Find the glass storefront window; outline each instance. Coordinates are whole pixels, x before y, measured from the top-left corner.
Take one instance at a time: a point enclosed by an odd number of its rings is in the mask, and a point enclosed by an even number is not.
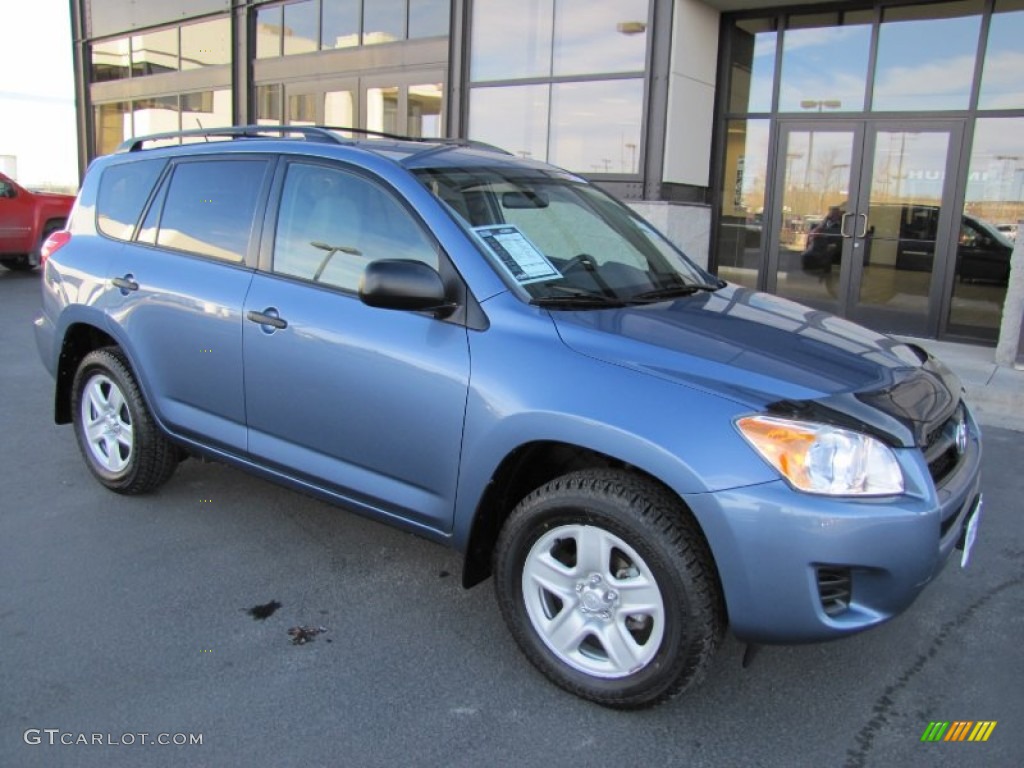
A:
[[[228,17],[199,23],[181,26],[181,69],[185,70],[203,67],[231,64],[231,22]]]
[[[733,31],[731,53],[729,102],[729,111],[734,113],[753,112],[766,112],[771,111],[777,40],[775,28],[775,19],[750,19],[737,22]]]
[[[139,136],[180,130],[178,95],[169,95],[137,100],[133,101],[133,130],[135,136]],[[170,143],[179,143],[176,140]]]
[[[408,35],[409,39],[448,35],[449,31],[450,9],[450,0],[410,0],[409,7],[409,26]]]
[[[548,110],[551,86],[544,84],[534,85],[482,88],[476,88],[471,91],[468,138],[490,143],[521,157],[547,161]]]
[[[404,39],[406,35],[406,0],[365,0],[363,7],[363,44],[367,45],[392,42]]]
[[[304,2],[294,3],[284,6],[283,55],[289,55],[315,52],[318,48],[318,39],[319,11],[318,4],[312,0],[305,0]]]
[[[135,76],[156,74],[178,70],[178,27],[171,29],[162,30],[131,36],[131,47],[132,75]]]
[[[287,123],[290,125],[316,125],[316,94],[289,94],[287,100]]]
[[[725,164],[722,180],[721,199],[722,203],[720,225],[717,232],[718,275],[722,278],[749,288],[756,288],[764,227],[764,212],[767,172],[769,121],[765,119],[728,121],[726,129]]]
[[[130,71],[130,47],[129,38],[121,38],[119,39],[93,43],[91,47],[91,82],[101,82],[121,79],[129,77]]]
[[[130,102],[114,102],[96,105],[94,110],[95,132],[95,149],[97,155],[104,155],[113,152],[126,139],[132,136],[132,116]]]
[[[641,72],[645,69],[648,15],[648,0],[618,0],[595,3],[591,0],[556,0],[553,41],[552,74],[556,76],[577,75],[595,73]]]
[[[472,8],[472,42],[470,56],[470,79],[474,82],[527,78],[546,77],[551,75],[551,61],[553,0],[536,0],[516,6],[513,11],[505,0],[474,0]]]
[[[983,118],[976,121],[957,255],[949,322],[950,332],[974,335],[993,340],[997,337],[1009,276],[1009,261],[1013,246],[1013,229],[1024,214],[1024,117],[1007,118]]]
[[[872,28],[870,24],[851,24],[840,26],[837,18],[828,26],[819,26],[827,20],[815,17],[793,17],[790,21],[792,27],[784,32],[780,82],[779,111],[863,111]]]
[[[282,86],[278,84],[257,86],[255,103],[256,123],[260,125],[281,125],[282,113]]]
[[[407,101],[407,135],[415,137],[439,138],[443,136],[441,117],[442,111],[443,84],[437,83],[409,86]]]
[[[283,10],[281,6],[257,8],[256,15],[255,46],[257,59],[277,57],[282,55]]]
[[[325,124],[331,126],[354,127],[356,123],[355,110],[355,95],[353,91],[347,90],[338,90],[324,93]]]
[[[643,78],[552,84],[548,161],[556,165],[581,173],[620,174],[635,174],[641,136],[644,84]]]
[[[356,46],[360,45],[360,18],[361,4],[360,0],[323,0],[322,7],[322,48],[327,49],[336,49]]]
[[[912,111],[965,109],[969,107],[981,21],[982,0],[964,0],[960,2],[886,8],[880,28],[872,106],[874,111]]]
[[[1024,20],[1024,0],[997,0],[991,21],[984,63],[978,106],[982,109],[1015,109],[1024,108]]]
[[[203,128],[225,127],[233,124],[232,115],[232,95],[230,89],[217,89],[184,94],[180,95],[181,125],[184,130]],[[206,141],[202,138],[183,139],[183,143],[198,142]]]
[[[397,122],[398,118],[398,110],[399,90],[397,86],[366,88],[366,128],[373,131],[395,134],[400,132]]]

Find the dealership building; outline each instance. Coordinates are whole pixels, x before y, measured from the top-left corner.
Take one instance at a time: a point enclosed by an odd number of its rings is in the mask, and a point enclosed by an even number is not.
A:
[[[932,3],[884,1],[772,4],[770,0],[311,0],[260,2],[254,0],[72,0],[80,154],[84,161],[114,150],[125,138],[157,132],[241,124],[337,125],[421,137],[457,137],[478,140],[585,175],[642,213],[696,260],[730,281],[775,293],[891,333],[994,344],[1006,313],[1023,313],[1009,284],[1012,239],[1024,202],[1024,0],[960,0]]]

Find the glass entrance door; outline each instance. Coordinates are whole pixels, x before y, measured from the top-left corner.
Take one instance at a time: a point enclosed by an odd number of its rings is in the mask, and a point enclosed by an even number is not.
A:
[[[945,295],[946,273],[954,264],[958,226],[951,202],[962,137],[961,123],[929,121],[809,123],[796,121],[780,125],[776,165],[778,169],[769,242],[767,289],[810,306],[848,317],[878,330],[911,335],[937,335],[948,300]]]

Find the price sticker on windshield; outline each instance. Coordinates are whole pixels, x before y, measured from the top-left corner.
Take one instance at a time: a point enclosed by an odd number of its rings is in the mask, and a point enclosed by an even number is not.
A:
[[[505,269],[518,283],[525,284],[545,280],[557,279],[563,277],[559,271],[536,246],[531,243],[517,227],[510,225],[489,225],[475,228],[475,231],[494,254]]]

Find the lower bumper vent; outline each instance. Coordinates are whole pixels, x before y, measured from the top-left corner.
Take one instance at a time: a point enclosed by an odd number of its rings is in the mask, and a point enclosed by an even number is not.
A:
[[[817,572],[817,583],[820,601],[824,612],[829,616],[835,616],[848,609],[852,595],[852,585],[851,572],[849,568],[832,567],[818,567]]]

